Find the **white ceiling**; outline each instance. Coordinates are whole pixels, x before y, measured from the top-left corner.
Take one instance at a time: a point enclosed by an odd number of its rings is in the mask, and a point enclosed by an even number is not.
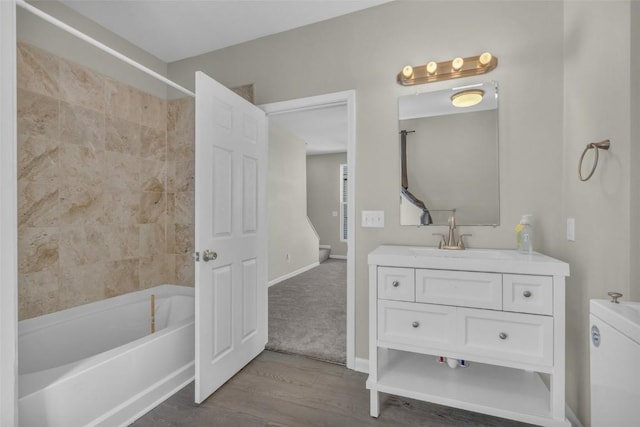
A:
[[[168,63],[266,36],[350,13],[384,3],[391,0],[210,0],[206,1],[186,0],[61,0],[64,4],[162,60]]]
[[[269,116],[270,121],[274,122],[288,130],[306,143],[307,155],[323,154],[343,152],[347,152],[347,111],[345,105],[329,107],[300,111]]]
[[[272,34],[303,26],[378,5],[393,0],[210,0],[206,1],[186,0],[61,0],[67,6],[167,63],[198,55]],[[347,150],[347,119],[345,106],[336,106],[274,116],[270,118],[306,142],[307,154],[317,154],[343,152]]]

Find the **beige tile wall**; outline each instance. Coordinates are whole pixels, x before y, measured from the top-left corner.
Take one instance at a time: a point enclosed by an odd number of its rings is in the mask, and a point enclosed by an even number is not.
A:
[[[18,43],[19,299],[19,318],[24,319],[164,283],[193,284],[193,263],[189,255],[193,251],[194,195],[194,113],[192,100],[165,101],[27,44]]]
[[[195,162],[195,108],[194,99],[169,100],[168,104],[167,133],[167,145],[168,149],[167,164],[168,175],[167,184],[167,202],[168,206],[167,215],[167,253],[173,254],[176,284],[194,284],[194,264],[191,255],[195,247],[194,236],[195,182],[194,178]]]

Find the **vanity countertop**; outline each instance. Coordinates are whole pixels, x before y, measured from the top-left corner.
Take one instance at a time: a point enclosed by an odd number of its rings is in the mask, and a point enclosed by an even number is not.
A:
[[[522,254],[515,250],[491,249],[442,250],[435,247],[382,245],[369,253],[368,263],[378,265],[392,265],[398,267],[403,266],[417,268],[478,271],[485,272],[499,272],[517,274],[554,275],[561,276],[569,276],[569,264],[545,255],[535,252],[531,254]]]

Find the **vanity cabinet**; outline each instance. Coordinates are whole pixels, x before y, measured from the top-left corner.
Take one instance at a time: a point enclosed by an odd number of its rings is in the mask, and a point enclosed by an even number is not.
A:
[[[370,347],[368,388],[371,394],[371,416],[378,417],[380,409],[380,392],[394,394],[544,426],[570,426],[565,414],[565,277],[569,275],[569,264],[537,253],[529,255],[507,250],[484,250],[446,251],[438,249],[401,246],[381,246],[369,254],[370,306]],[[442,356],[458,366],[454,369],[439,361]],[[548,374],[548,388],[539,374]]]

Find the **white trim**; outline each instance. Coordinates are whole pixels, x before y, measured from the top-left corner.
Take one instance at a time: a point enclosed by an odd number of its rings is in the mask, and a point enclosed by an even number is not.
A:
[[[272,280],[268,282],[268,287],[270,287],[283,281],[296,276],[318,266],[321,263],[317,262],[313,263],[301,268]]]
[[[10,427],[18,425],[17,348],[18,301],[17,258],[17,154],[16,123],[17,112],[16,105],[16,29],[15,3],[11,0],[7,1],[1,0],[0,5],[0,201],[2,205],[0,212],[0,343],[0,417],[0,425]]]
[[[344,192],[345,190],[344,185],[345,175],[347,178],[347,187],[348,185],[348,164],[340,164],[339,169],[339,177],[338,181],[339,185],[339,238],[340,242],[347,242],[344,236],[345,226],[344,220],[345,218],[345,209],[347,209],[346,215],[348,215],[348,200],[344,201]],[[348,226],[348,217],[346,226]],[[348,235],[348,227],[347,229],[347,237]]]
[[[331,249],[331,245],[319,245],[319,249]]]
[[[573,411],[569,406],[570,405],[566,405],[565,409],[565,413],[568,420],[571,423],[572,427],[584,427],[580,420],[577,417]]]
[[[109,47],[93,38],[70,26],[37,8],[29,4],[24,0],[15,0],[17,5],[42,19],[76,37],[107,53],[158,80],[166,84],[191,97],[195,97],[195,93],[181,86],[162,75],[139,63],[119,52]]]
[[[329,257],[330,259],[334,259],[347,260],[347,256],[341,255],[330,255]]]
[[[369,373],[369,360],[367,359],[355,357],[355,371],[367,374]]]
[[[268,114],[268,116],[336,105],[347,105],[347,161],[349,174],[348,191],[349,202],[348,209],[348,236],[347,243],[348,247],[347,264],[347,297],[346,364],[349,369],[355,369],[355,338],[356,334],[355,325],[355,255],[356,251],[355,242],[356,217],[355,202],[355,187],[357,174],[356,169],[356,94],[355,89],[333,93],[310,97],[272,103],[259,106]]]
[[[313,224],[308,216],[306,218],[309,226],[313,232],[317,240],[319,241],[320,239],[319,235]]]

